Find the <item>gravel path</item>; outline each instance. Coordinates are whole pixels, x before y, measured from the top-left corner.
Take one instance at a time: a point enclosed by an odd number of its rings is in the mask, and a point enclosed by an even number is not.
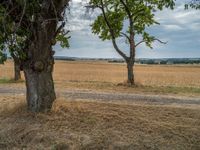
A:
[[[68,99],[72,99],[91,100],[102,101],[109,102],[118,101],[123,102],[123,101],[135,103],[143,103],[155,105],[196,105],[200,106],[200,98],[194,98],[176,97],[159,95],[155,95],[135,94],[117,93],[105,92],[101,92],[85,90],[63,90],[61,91],[57,91],[58,98],[59,97],[64,97]],[[14,94],[25,95],[25,89],[23,88],[20,89],[8,87],[0,87],[0,95],[8,95]]]

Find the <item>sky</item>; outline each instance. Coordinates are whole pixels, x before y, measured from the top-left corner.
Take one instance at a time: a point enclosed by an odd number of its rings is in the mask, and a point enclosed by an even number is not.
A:
[[[136,52],[136,57],[139,58],[200,58],[200,10],[184,10],[184,0],[177,0],[175,9],[173,10],[166,9],[160,12],[156,12],[155,18],[161,25],[156,25],[151,27],[147,29],[150,34],[162,40],[167,42],[167,44],[162,44],[158,42],[153,42],[153,49],[146,47],[145,44],[138,46]],[[84,6],[85,3],[80,0],[74,0],[70,4],[70,13],[67,13],[67,21],[65,29],[70,30],[71,39],[70,40],[70,48],[62,48],[58,45],[54,46],[54,50],[56,51],[56,56],[78,57],[87,58],[121,58],[115,50],[112,45],[112,41],[101,41],[98,36],[93,34],[90,26],[97,16],[98,14],[98,9],[94,12],[90,11],[88,15]],[[124,53],[128,54],[128,45],[124,43],[123,38],[117,41],[119,46],[123,51]]]

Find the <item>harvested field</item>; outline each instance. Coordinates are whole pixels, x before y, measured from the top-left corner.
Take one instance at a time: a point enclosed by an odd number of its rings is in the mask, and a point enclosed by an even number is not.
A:
[[[60,98],[56,102],[51,113],[43,114],[34,114],[26,112],[24,98],[20,96],[9,97],[9,99],[5,99],[0,96],[1,106],[0,121],[0,149],[69,149],[74,150],[83,149],[87,150],[100,149],[108,149],[113,150],[120,149],[124,150],[141,149],[141,150],[158,149],[166,150],[171,149],[179,149],[196,150],[200,149],[200,109],[195,107],[186,108],[174,106],[157,106],[129,103],[112,103],[96,102],[88,100],[84,101],[76,100],[69,100]]]
[[[127,77],[126,68],[125,64],[115,64],[104,62],[98,62],[78,61],[72,62],[60,61],[56,61],[54,72],[54,80],[58,83],[67,81],[82,82],[99,82],[120,83],[125,82]],[[167,86],[188,87],[200,87],[200,65],[191,65],[187,66],[181,65],[136,65],[135,70],[136,82],[139,84],[149,86]],[[13,78],[13,64],[10,60],[4,65],[0,65],[0,78]]]
[[[125,64],[108,63],[104,61],[96,61],[92,62],[86,61],[73,61],[75,62],[67,61],[56,61],[54,72],[54,78],[55,86],[58,91],[66,89],[79,89],[96,90],[100,91],[134,93],[161,94],[165,94],[187,96],[200,96],[200,66],[196,65],[140,65],[136,65],[135,70],[135,77],[137,85],[136,87],[123,86],[126,81],[126,68]],[[11,88],[16,87],[14,88],[24,87],[24,83],[22,82],[16,84],[9,80],[13,77],[13,64],[10,60],[4,65],[0,65],[0,83],[5,83],[3,86],[11,86]],[[11,85],[5,84],[9,82],[14,83]]]
[[[6,150],[15,149],[34,150],[38,149],[61,150],[90,150],[97,149],[120,150],[134,149],[141,150],[153,150],[157,149],[166,150],[199,150],[200,148],[200,66],[156,66],[138,65],[135,67],[136,73],[136,80],[138,84],[136,87],[130,87],[123,84],[126,78],[126,68],[124,64],[111,64],[104,62],[70,62],[56,61],[54,76],[57,94],[57,99],[50,113],[40,114],[29,113],[26,111],[25,92],[24,81],[14,83],[11,79],[13,74],[13,65],[11,61],[8,61],[5,66],[0,65],[0,134],[0,149]]]

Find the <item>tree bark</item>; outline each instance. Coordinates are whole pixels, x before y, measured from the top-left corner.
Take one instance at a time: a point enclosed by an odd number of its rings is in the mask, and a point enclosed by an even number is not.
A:
[[[23,64],[23,68],[25,76],[26,82],[27,94],[27,98],[28,110],[32,112],[47,112],[51,110],[53,103],[56,98],[56,94],[55,93],[53,80],[52,73],[53,72],[54,60],[53,56],[54,52],[52,49],[52,41],[55,40],[55,35],[57,27],[57,21],[55,20],[44,22],[40,21],[40,17],[36,23],[35,22],[35,27],[32,32],[33,34],[27,48],[27,55],[28,57]],[[46,14],[44,12],[43,15],[43,20],[46,20],[45,17],[49,17],[50,12]],[[52,15],[51,18],[53,18]]]
[[[45,112],[50,111],[53,103],[56,98],[55,92],[54,89],[54,85],[52,76],[52,72],[45,71],[41,72],[36,72],[30,69],[26,69],[25,71],[24,69],[25,74],[27,91],[27,96],[28,110],[32,112]]]
[[[52,47],[52,46],[51,42],[55,35],[54,35],[56,27],[56,23],[54,22],[49,24],[45,27],[42,27],[42,25],[38,23],[38,27],[36,28],[35,35],[28,49],[28,54],[29,58],[24,64],[24,71],[26,82],[27,92],[27,96],[28,110],[32,112],[45,112],[50,111],[53,103],[56,98],[52,74],[53,70],[54,62]]]
[[[31,36],[28,40],[27,48],[25,51],[27,55],[26,59],[23,63],[23,68],[25,76],[26,81],[27,95],[28,110],[32,112],[47,112],[51,110],[53,103],[56,98],[52,74],[54,65],[54,51],[52,50],[53,40],[54,42],[58,32],[57,25],[64,19],[63,12],[69,0],[57,0],[49,1],[51,0],[42,1],[40,11],[35,15],[34,22],[31,22],[32,26],[30,30],[31,30]]]
[[[135,84],[134,77],[133,66],[134,68],[134,63],[129,61],[128,63],[127,61],[127,67],[128,75],[128,79],[127,83],[131,85],[134,85]]]
[[[21,72],[20,63],[18,61],[14,60],[14,80],[17,81],[21,79],[21,75],[20,70]]]
[[[53,103],[56,98],[56,94],[55,93],[53,79],[52,75],[54,63],[54,60],[52,54],[51,44],[44,40],[46,38],[42,38],[41,33],[40,33],[38,37],[32,44],[35,48],[31,47],[29,49],[30,54],[32,57],[27,60],[24,64],[24,72],[26,81],[27,95],[28,110],[32,112],[46,112],[50,111]]]

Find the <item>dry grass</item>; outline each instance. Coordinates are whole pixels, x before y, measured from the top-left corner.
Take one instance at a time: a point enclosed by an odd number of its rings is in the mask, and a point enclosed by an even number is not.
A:
[[[140,149],[144,150],[155,149],[169,150],[170,149],[177,150],[181,149],[194,150],[200,149],[200,112],[199,108],[186,108],[163,106],[154,106],[114,103],[101,103],[88,101],[84,102],[83,101],[65,100],[61,98],[54,104],[52,112],[45,114],[34,114],[26,112],[25,103],[22,97],[18,96],[10,96],[8,100],[3,100],[1,95],[0,98],[0,102],[5,104],[0,106],[1,110],[0,115],[0,149],[26,149],[30,150],[41,149],[69,149],[76,150],[80,149],[84,150],[95,149],[125,150]],[[6,104],[10,105],[7,108]]]
[[[127,75],[126,68],[125,64],[110,64],[106,62],[57,62],[55,66],[55,70],[54,77],[56,81],[91,81],[104,82],[119,83],[124,81],[127,79]],[[140,65],[136,65],[135,70],[136,82],[143,85],[163,86],[191,86],[200,87],[200,66],[172,66]]]
[[[24,95],[10,95],[3,93],[0,97],[0,149],[25,149],[29,150],[42,149],[52,150],[56,149],[61,150],[85,150],[100,150],[104,149],[113,150],[131,150],[135,149],[140,150],[158,149],[167,150],[200,150],[200,108],[193,106],[189,107],[181,106],[155,106],[151,105],[116,102],[104,103],[96,102],[93,100],[67,100],[61,97],[55,102],[51,113],[43,114],[34,114],[26,112],[26,104]],[[196,66],[136,66],[136,80],[139,86],[135,87],[128,87],[117,84],[126,80],[126,68],[124,64],[110,64],[103,62],[67,62],[57,61],[55,66],[54,77],[57,89],[58,90],[82,88],[83,89],[129,92],[142,92],[167,93],[185,93],[187,96],[196,94],[200,96],[200,68]],[[3,83],[2,87],[19,88],[24,87],[24,83],[19,83],[5,84],[10,82],[9,78],[12,78],[13,72],[13,65],[10,61],[4,66],[0,65],[0,77]]]
[[[78,61],[72,62],[56,61],[54,73],[54,78],[56,82],[74,81],[81,82],[87,82],[85,81],[94,82],[103,82],[116,83],[120,83],[124,82],[127,78],[126,68],[125,64],[112,64],[105,62],[88,62]],[[162,86],[195,87],[200,87],[200,66],[177,66],[145,65],[136,65],[135,70],[136,82],[143,85],[152,86]],[[10,60],[4,66],[0,64],[0,78],[12,78],[13,74],[13,64]]]
[[[78,61],[72,62],[56,61],[54,72],[54,79],[57,91],[58,90],[74,88],[79,89],[84,89],[106,91],[113,91],[133,93],[133,92],[161,94],[173,94],[187,96],[200,96],[200,67],[194,65],[176,66],[146,65],[136,65],[135,70],[137,86],[135,87],[130,87],[124,86],[118,83],[124,83],[126,80],[126,68],[125,64],[111,64],[103,61],[99,62]],[[0,65],[0,82],[9,82],[13,75],[13,63],[9,60],[4,66]],[[6,85],[7,86],[16,86],[20,87],[24,86],[23,82],[22,84],[18,84]]]

